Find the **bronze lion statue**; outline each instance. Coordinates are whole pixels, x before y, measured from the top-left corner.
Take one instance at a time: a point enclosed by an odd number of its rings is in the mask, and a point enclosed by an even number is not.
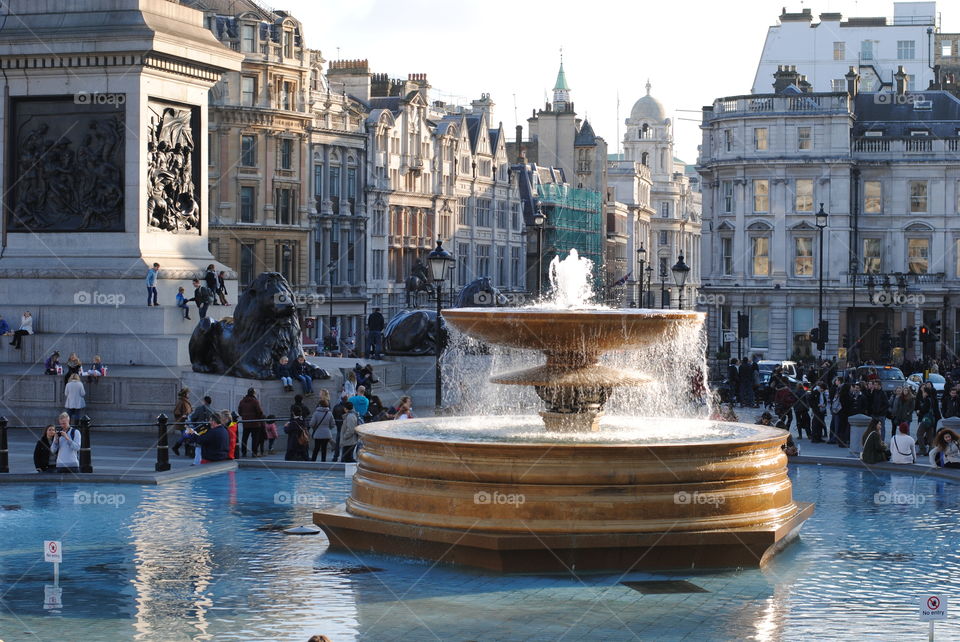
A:
[[[224,374],[236,377],[265,380],[275,378],[274,367],[282,356],[287,356],[292,363],[303,353],[300,325],[297,315],[293,293],[282,274],[267,271],[259,275],[239,298],[233,316],[218,321],[208,318],[201,319],[190,338],[189,351],[193,371],[203,373]],[[328,373],[311,365],[313,378],[329,378]]]

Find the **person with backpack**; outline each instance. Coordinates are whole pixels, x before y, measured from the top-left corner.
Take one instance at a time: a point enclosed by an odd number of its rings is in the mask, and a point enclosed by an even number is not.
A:
[[[81,434],[78,429],[70,425],[70,416],[64,411],[58,417],[58,425],[54,439],[50,447],[50,452],[56,454],[56,473],[80,473],[78,454],[81,447]]]
[[[188,300],[196,303],[198,309],[199,319],[205,318],[208,309],[214,298],[213,291],[206,286],[202,286],[199,279],[195,278],[192,282],[195,289],[193,297]]]
[[[204,276],[205,287],[211,292],[211,304],[215,305],[219,305],[215,296],[219,289],[219,283],[214,264],[209,264],[205,273]]]
[[[241,456],[246,458],[248,451],[248,442],[252,442],[249,453],[253,457],[262,456],[264,452],[265,433],[262,421],[265,417],[262,407],[256,396],[255,388],[249,388],[246,395],[238,404],[238,412],[242,421]]]
[[[326,461],[327,446],[333,437],[333,431],[335,427],[335,421],[329,405],[329,400],[321,398],[310,419],[309,424],[314,442],[314,446],[311,460],[316,462],[319,453],[322,462]]]
[[[285,426],[284,431],[287,436],[287,447],[285,457],[285,461],[309,461],[309,437],[305,420],[300,416],[293,416]]]

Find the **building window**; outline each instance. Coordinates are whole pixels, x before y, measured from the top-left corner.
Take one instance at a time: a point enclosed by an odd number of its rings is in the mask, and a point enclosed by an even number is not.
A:
[[[734,239],[731,237],[721,237],[721,258],[722,264],[721,268],[723,276],[729,276],[733,275],[733,251]]]
[[[813,212],[813,179],[797,179],[795,182],[795,212]]]
[[[876,238],[865,238],[862,243],[863,255],[863,272],[869,274],[876,274],[880,273],[882,268],[881,245],[881,240]]]
[[[256,135],[241,135],[241,165],[247,167],[256,167],[257,165]]]
[[[293,163],[293,140],[286,138],[280,139],[280,148],[279,152],[280,160],[280,168],[286,170],[292,169]]]
[[[277,224],[288,225],[295,224],[293,211],[294,207],[294,203],[293,190],[286,188],[278,188],[276,191],[275,211]]]
[[[322,164],[314,164],[313,178],[314,194],[318,202],[322,197],[323,185],[324,167]]]
[[[240,205],[239,209],[240,217],[240,222],[249,223],[255,222],[255,208],[256,196],[255,187],[251,186],[242,186],[240,189]]]
[[[722,211],[726,214],[730,214],[734,212],[735,201],[734,198],[734,185],[733,181],[722,181],[721,185],[722,195]]]
[[[808,150],[812,149],[812,127],[798,127],[797,134],[797,142],[799,150]]]
[[[281,274],[291,284],[295,282],[294,273],[295,260],[294,259],[294,248],[288,244],[280,244],[275,246],[275,270]]]
[[[476,204],[476,225],[483,227],[490,227],[491,223],[491,201],[488,199],[477,199]],[[481,276],[489,275],[486,273],[481,273]]]
[[[256,51],[256,27],[253,25],[242,25],[241,30],[241,51],[247,53],[252,53]]]
[[[501,287],[508,287],[507,278],[506,247],[501,246],[497,246],[497,262],[496,264],[497,280],[496,284]]]
[[[522,287],[523,285],[521,277],[521,247],[511,247],[511,264],[510,268],[511,274],[511,282],[514,287]]]
[[[927,211],[927,181],[910,181],[910,209],[911,213],[923,213]]]
[[[725,151],[730,153],[733,149],[733,131],[729,129],[724,130]]]
[[[870,214],[878,214],[882,213],[882,183],[879,181],[864,181],[864,212]]]
[[[452,219],[451,215],[447,213],[443,213],[440,218],[440,237],[448,239],[453,236]]]
[[[481,244],[476,246],[476,250],[477,254],[476,259],[476,275],[478,278],[491,275],[490,267],[490,252],[491,246],[489,245]]]
[[[287,58],[293,58],[293,33],[290,31],[283,31],[283,56]]]
[[[283,82],[281,86],[281,101],[280,108],[286,110],[294,110],[294,105],[295,85],[291,82]]]
[[[816,326],[814,312],[815,308],[793,308],[793,337],[792,354],[805,358],[812,357],[812,346],[810,340],[809,330]]]
[[[356,199],[357,195],[357,169],[354,167],[348,167],[347,172],[347,198],[352,199]]]
[[[845,60],[845,42],[839,41],[833,41],[833,60],[837,61],[841,61]]]
[[[863,40],[861,43],[861,55],[860,57],[862,61],[870,61],[874,59],[874,41],[870,40]]]
[[[928,273],[929,263],[929,239],[911,238],[907,240],[908,260],[908,272],[911,274],[924,274]]]
[[[251,107],[255,105],[256,101],[256,77],[244,76],[241,79],[241,105]]]
[[[253,281],[255,277],[256,265],[255,245],[252,243],[242,243],[240,246],[240,285],[247,288]]]
[[[337,204],[339,203],[339,199],[341,192],[341,187],[340,183],[341,171],[339,166],[334,166],[330,168],[329,183],[329,194],[332,199],[337,199]]]
[[[764,213],[769,211],[769,181],[766,179],[754,179],[753,184],[754,204],[753,211],[759,213]]]
[[[511,209],[512,229],[519,231],[521,228],[521,208],[519,203],[514,203]]]
[[[668,231],[661,230],[658,235],[659,245],[664,246],[668,245]]]
[[[846,78],[840,78],[838,79],[831,79],[831,88],[833,92],[846,92]]]
[[[384,274],[385,250],[373,250],[371,259],[372,263],[372,280],[383,280]]]
[[[670,218],[670,202],[663,202],[660,204],[661,216],[663,218]]]
[[[760,151],[764,151],[768,149],[768,128],[754,128],[754,140],[755,150]]]
[[[915,60],[915,41],[911,40],[897,40],[897,58],[900,60]]]
[[[799,277],[813,277],[813,237],[794,237],[794,276]]]
[[[458,215],[458,224],[466,226],[470,225],[469,220],[469,209],[468,211],[469,204],[467,198],[459,198],[457,207]]]
[[[372,235],[381,236],[385,235],[385,222],[386,214],[384,209],[379,207],[373,208]]]
[[[507,229],[507,203],[503,201],[499,201],[497,204],[497,227],[501,229]]]
[[[465,243],[457,243],[457,257],[458,281],[460,285],[464,285],[468,282],[469,266],[469,244]]]
[[[769,237],[752,237],[752,275],[758,277],[765,277],[770,275],[769,245],[770,241]]]
[[[769,319],[768,308],[756,307],[752,307],[749,312],[750,348],[769,348]]]
[[[955,277],[960,279],[960,238],[956,239],[955,240],[954,244],[955,248]]]

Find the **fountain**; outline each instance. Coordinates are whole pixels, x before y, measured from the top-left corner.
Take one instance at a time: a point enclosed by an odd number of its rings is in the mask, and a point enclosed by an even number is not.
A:
[[[367,424],[360,428],[363,445],[350,497],[344,505],[315,515],[314,522],[326,532],[332,549],[402,555],[479,567],[503,572],[748,567],[760,566],[795,537],[814,506],[794,502],[782,448],[787,434],[779,429],[706,420],[604,416],[604,405],[617,386],[638,386],[649,379],[642,373],[606,367],[598,359],[607,351],[635,350],[660,341],[679,327],[703,324],[703,314],[691,311],[615,309],[587,305],[589,263],[572,256],[551,265],[554,301],[531,308],[464,308],[443,311],[446,321],[461,332],[489,344],[540,351],[547,357],[544,365],[493,376],[492,383],[532,386],[547,406],[539,415],[437,418]]]

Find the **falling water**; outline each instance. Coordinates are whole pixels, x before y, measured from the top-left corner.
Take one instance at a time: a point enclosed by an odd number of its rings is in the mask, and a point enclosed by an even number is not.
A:
[[[600,363],[624,372],[640,372],[651,380],[644,385],[616,387],[606,405],[606,415],[657,417],[705,417],[708,413],[709,394],[706,388],[706,335],[701,324],[678,323],[673,325],[660,342],[639,350],[618,350],[603,355]],[[505,385],[488,382],[493,375],[545,364],[545,356],[536,350],[520,350],[485,344],[448,326],[451,340],[443,357],[443,379],[444,403],[455,415],[535,415],[544,405],[530,386]],[[550,264],[551,298],[524,307],[542,309],[578,309],[588,316],[591,310],[610,310],[593,302],[595,297],[591,283],[592,261],[579,256],[574,248],[564,260],[556,256]]]

